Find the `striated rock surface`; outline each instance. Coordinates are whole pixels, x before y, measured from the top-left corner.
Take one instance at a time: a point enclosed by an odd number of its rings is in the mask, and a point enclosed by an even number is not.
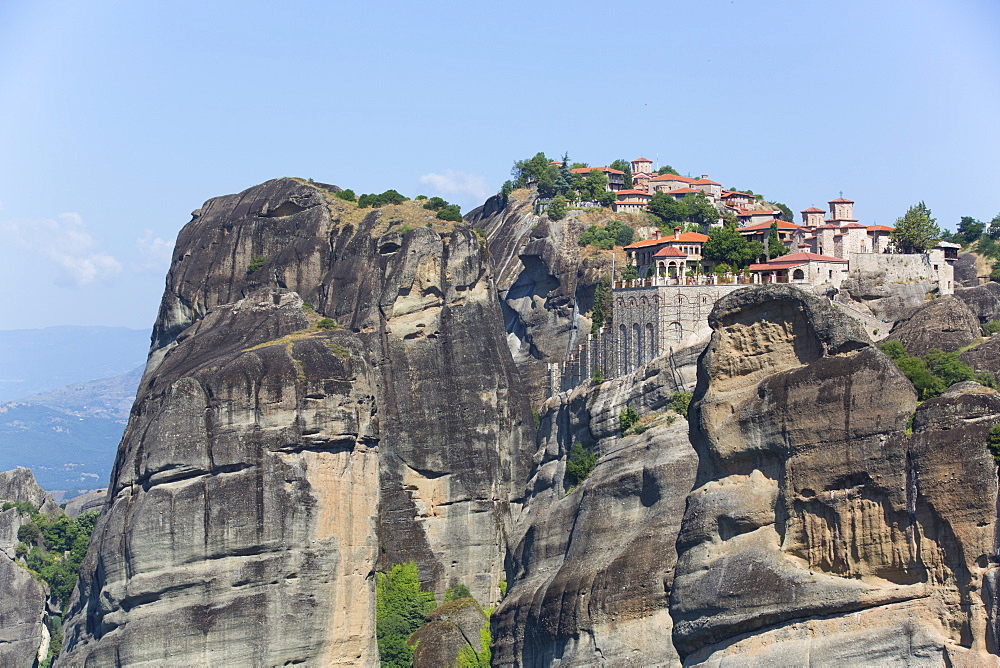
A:
[[[499,196],[491,197],[484,206],[470,213],[468,221],[486,232],[491,256],[496,270],[496,279],[509,346],[533,401],[543,400],[548,381],[546,363],[563,361],[574,346],[590,331],[591,321],[583,315],[592,309],[596,287],[603,274],[610,274],[611,260],[603,254],[589,256],[581,252],[577,239],[588,226],[573,215],[556,222],[534,215],[535,192],[515,191],[506,202]]]
[[[929,302],[914,312],[911,316],[895,325],[887,338],[902,342],[910,355],[921,356],[933,348],[951,352],[968,345],[981,335],[980,323],[976,315],[962,299],[954,296],[946,296]]]
[[[985,339],[982,343],[959,354],[959,359],[972,367],[978,372],[986,372],[993,373],[995,376],[1000,375],[1000,336],[995,335]]]
[[[61,665],[183,664],[188,665],[373,665],[377,660],[374,633],[374,570],[415,559],[424,585],[440,595],[448,585],[466,584],[481,601],[495,601],[510,513],[512,480],[526,478],[531,419],[506,343],[485,249],[468,226],[437,226],[417,203],[366,211],[332,197],[333,187],[281,179],[205,203],[179,236],[153,336],[153,346],[69,616]],[[425,214],[433,226],[411,228],[402,222]],[[338,331],[317,328],[320,316],[334,320]]]
[[[956,286],[971,287],[975,287],[979,285],[979,281],[978,277],[980,270],[977,260],[977,256],[971,253],[960,253],[957,260],[954,264],[954,279]]]
[[[32,668],[44,659],[48,651],[50,637],[46,604],[48,596],[48,587],[37,580],[20,564],[15,561],[18,529],[29,519],[16,508],[0,511],[0,665],[12,668]],[[25,502],[44,513],[55,515],[60,511],[49,495],[37,485],[31,472],[26,467],[0,473],[0,502]]]
[[[912,386],[851,320],[817,298],[785,285],[736,291],[719,302],[709,319],[715,332],[699,366],[699,380],[691,412],[691,439],[700,459],[696,485],[689,497],[677,543],[678,559],[671,599],[674,644],[686,665],[791,665],[816,661],[827,664],[995,664],[993,534],[996,523],[996,467],[985,446],[986,432],[1000,417],[997,393],[966,383],[920,406],[909,437],[906,427],[916,403]]]
[[[860,304],[871,312],[874,317],[886,323],[893,323],[908,317],[925,302],[926,295],[936,287],[925,281],[918,281],[903,284],[886,281],[885,271],[873,271],[871,272],[855,272],[843,281],[840,287],[841,295]]]
[[[675,559],[674,545],[686,496],[694,481],[697,461],[687,437],[687,422],[666,409],[669,396],[686,385],[677,385],[667,359],[661,358],[631,375],[595,386],[587,385],[549,400],[542,415],[536,465],[507,566],[511,588],[495,614],[497,634],[494,646],[494,665],[511,666],[565,665],[649,666],[677,663],[679,659],[669,640],[671,621],[667,607]],[[601,455],[589,478],[567,494],[566,454],[575,441]],[[619,414],[628,404],[651,422],[642,434],[619,438]],[[678,353],[678,360],[695,360],[702,347]],[[680,365],[680,377],[692,381],[693,364]]]
[[[102,510],[106,500],[107,494],[106,490],[97,490],[77,496],[71,499],[66,503],[65,512],[69,517],[74,519],[84,512],[93,510],[98,511]]]

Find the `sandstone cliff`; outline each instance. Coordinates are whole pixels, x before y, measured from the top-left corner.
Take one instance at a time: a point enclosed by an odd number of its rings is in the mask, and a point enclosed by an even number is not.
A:
[[[995,663],[994,545],[997,493],[996,467],[985,445],[987,429],[1000,419],[1000,396],[978,385],[958,386],[919,407],[909,437],[907,425],[916,405],[913,389],[891,361],[873,347],[855,323],[821,300],[784,285],[732,293],[718,304],[710,319],[714,333],[700,365],[698,386],[691,412],[691,439],[699,458],[697,482],[689,497],[677,544],[678,560],[671,597],[674,643],[685,663],[774,665],[816,661],[828,664]]]
[[[525,479],[532,420],[507,348],[485,249],[471,228],[435,222],[416,203],[367,211],[332,197],[333,187],[281,179],[207,202],[180,233],[154,332],[149,362],[118,454],[104,511],[95,530],[70,615],[61,665],[161,663],[193,665],[280,665],[286,663],[372,665],[375,661],[373,571],[393,563],[415,559],[425,586],[441,594],[448,585],[466,584],[481,601],[495,601],[515,481]]]

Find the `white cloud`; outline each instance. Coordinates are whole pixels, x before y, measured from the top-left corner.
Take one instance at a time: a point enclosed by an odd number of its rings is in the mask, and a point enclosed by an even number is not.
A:
[[[419,177],[418,182],[432,189],[434,194],[439,194],[443,196],[458,197],[481,201],[493,194],[495,189],[491,189],[482,176],[447,169],[442,173],[428,173]]]
[[[48,259],[61,268],[70,280],[80,286],[110,278],[122,272],[123,265],[111,255],[98,249],[96,241],[88,231],[81,217],[75,213],[63,213],[55,219],[13,220],[0,223],[0,235],[13,244]]]
[[[143,237],[139,237],[135,240],[137,251],[136,259],[130,264],[133,270],[139,272],[164,272],[169,267],[172,255],[173,244],[159,237],[154,237],[152,230],[146,229]]]

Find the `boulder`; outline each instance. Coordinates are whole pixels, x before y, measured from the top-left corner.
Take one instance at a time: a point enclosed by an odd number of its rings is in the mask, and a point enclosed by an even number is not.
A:
[[[982,324],[995,320],[1000,321],[1000,284],[992,281],[981,285],[955,290],[955,296],[964,302],[977,317]]]
[[[488,619],[474,598],[464,598],[448,602],[437,608],[428,615],[426,624],[420,627],[411,637],[409,643],[415,647],[413,661],[414,668],[437,668],[441,666],[454,666],[461,651],[469,648],[478,655],[484,650],[489,650],[489,646],[483,647],[481,631],[488,623]]]
[[[107,494],[107,490],[95,490],[72,498],[66,504],[65,511],[68,516],[74,519],[84,512],[89,511],[101,511],[105,505]]]
[[[955,296],[948,296],[932,300],[917,310],[908,318],[897,323],[888,335],[889,339],[901,341],[910,355],[921,356],[933,347],[950,353],[974,342],[982,334],[979,320],[962,299]]]
[[[965,287],[975,287],[979,285],[979,280],[980,268],[977,262],[977,256],[971,253],[960,253],[957,260],[953,265],[954,277],[955,285]]]

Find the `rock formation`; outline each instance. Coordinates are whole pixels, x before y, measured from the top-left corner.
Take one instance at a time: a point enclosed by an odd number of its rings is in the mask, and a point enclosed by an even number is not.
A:
[[[662,358],[634,374],[596,386],[588,385],[548,401],[542,415],[535,472],[528,484],[529,492],[508,561],[511,589],[496,613],[498,634],[493,665],[535,666],[540,665],[660,665],[678,661],[669,639],[671,623],[668,607],[675,557],[674,546],[686,496],[694,481],[697,460],[687,438],[687,422],[666,408],[672,392],[686,388],[677,384],[666,359]],[[578,487],[567,493],[566,453],[576,441],[602,456],[592,474]],[[620,439],[619,416],[627,404],[641,413],[648,428],[643,433]],[[693,385],[693,372],[700,348],[680,352],[681,376]]]
[[[963,299],[953,296],[948,296],[933,300],[915,311],[910,317],[897,323],[890,332],[888,338],[902,342],[910,355],[921,356],[933,348],[951,352],[968,345],[982,335],[979,320]]]
[[[425,586],[441,595],[447,586],[465,583],[482,602],[495,601],[509,519],[511,481],[525,479],[531,419],[507,348],[485,249],[469,227],[435,223],[412,228],[406,221],[427,214],[416,204],[365,211],[333,197],[334,187],[281,179],[207,202],[180,233],[156,324],[150,356],[112,476],[107,506],[96,527],[70,613],[61,665],[119,665],[136,663],[278,665],[289,663],[372,665],[375,661],[373,572],[379,567],[415,559]]]
[[[15,668],[31,668],[41,662],[48,652],[50,636],[47,611],[48,588],[15,561],[18,529],[27,519],[16,507],[0,512],[0,665]],[[43,513],[55,515],[60,511],[51,497],[38,487],[31,472],[24,467],[0,473],[0,502],[20,502],[29,504]]]
[[[515,191],[507,201],[501,195],[490,198],[484,206],[469,214],[470,223],[485,230],[488,239],[490,254],[496,270],[496,283],[503,311],[504,325],[511,350],[533,402],[541,402],[547,387],[546,363],[563,361],[581,336],[587,336],[592,322],[583,314],[591,311],[596,286],[604,274],[610,274],[610,261],[603,255],[585,257],[577,241],[587,226],[573,215],[557,222],[533,214],[536,196],[529,194],[519,199],[518,194],[528,191]]]
[[[995,320],[1000,321],[1000,283],[990,282],[968,288],[955,290],[955,296],[964,302],[983,324]]]
[[[677,544],[678,560],[671,597],[674,644],[685,663],[795,664],[814,656],[829,664],[995,663],[993,534],[996,523],[996,467],[985,446],[986,432],[1000,417],[1000,396],[978,385],[959,386],[920,407],[908,437],[906,428],[916,404],[913,389],[892,362],[873,347],[855,323],[820,300],[788,286],[775,286],[732,293],[718,303],[710,319],[714,332],[699,368],[699,380],[691,412],[691,439],[700,459],[696,485],[689,497]]]

